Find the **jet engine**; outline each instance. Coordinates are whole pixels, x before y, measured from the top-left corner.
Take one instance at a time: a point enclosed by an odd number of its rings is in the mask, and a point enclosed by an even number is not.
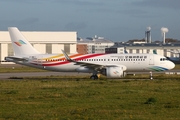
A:
[[[120,78],[124,77],[124,72],[126,69],[126,67],[124,66],[112,66],[114,67],[110,66],[112,67],[106,67],[102,74],[110,78]]]

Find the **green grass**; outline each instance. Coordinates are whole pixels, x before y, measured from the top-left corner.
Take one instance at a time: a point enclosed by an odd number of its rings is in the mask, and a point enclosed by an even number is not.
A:
[[[176,64],[174,70],[180,69],[180,64]]]
[[[46,70],[34,68],[32,67],[23,66],[19,66],[13,67],[13,64],[12,67],[5,67],[5,66],[4,64],[2,68],[0,65],[0,73],[8,73],[21,72],[48,72]]]
[[[80,119],[91,120],[104,119],[111,120],[115,119],[122,120],[151,120],[180,119],[180,81],[174,74],[172,78],[168,75],[159,76],[157,75],[155,80],[141,79],[143,80],[129,80],[128,78],[124,79],[110,79],[102,78],[96,81],[91,80],[85,77],[60,77],[56,76],[46,77],[22,78],[18,79],[0,80],[0,119],[24,119],[28,120],[37,119],[62,119],[66,120],[73,119]]]

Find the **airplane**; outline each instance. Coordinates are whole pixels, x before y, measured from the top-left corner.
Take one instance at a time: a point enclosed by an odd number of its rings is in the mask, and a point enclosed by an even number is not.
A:
[[[14,52],[14,56],[9,56],[5,57],[6,62],[7,61],[12,62],[23,65],[52,71],[63,72],[73,72],[92,73],[91,77],[89,78],[94,80],[99,78],[98,75],[101,74],[109,78],[121,78],[125,76],[125,72],[129,72],[133,71],[138,72],[146,71],[150,72],[157,71],[164,71],[172,69],[176,66],[175,65],[174,63],[166,59],[166,57],[155,54],[144,54],[146,53],[138,54],[129,54],[131,53],[123,54],[115,54],[97,53],[81,55],[82,54],[74,54],[68,55],[65,51],[61,50],[63,54],[42,54],[39,52],[30,44],[16,27],[10,27],[8,28],[13,48]]]
[[[166,57],[166,58],[176,64],[180,64],[180,54],[179,50],[173,51],[171,50],[166,52],[170,52],[177,55],[175,56],[177,57]]]

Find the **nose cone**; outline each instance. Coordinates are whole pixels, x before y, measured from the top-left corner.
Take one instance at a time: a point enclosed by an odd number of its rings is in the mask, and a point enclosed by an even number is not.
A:
[[[169,71],[170,70],[174,68],[175,66],[175,64],[173,62],[169,61],[168,66]]]

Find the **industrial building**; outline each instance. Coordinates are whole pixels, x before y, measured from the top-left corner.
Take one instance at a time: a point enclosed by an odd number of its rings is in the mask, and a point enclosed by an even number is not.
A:
[[[98,37],[82,39],[78,39],[77,42],[77,52],[82,54],[95,53],[117,53],[121,54],[126,53],[153,53],[161,55],[168,57],[179,57],[179,54],[173,54],[180,51],[180,43],[175,43],[177,42],[171,43],[165,43],[165,42],[165,38],[163,38],[164,41],[158,42],[160,43],[152,42],[151,40],[150,31],[146,31],[145,34],[146,38],[143,40],[136,41],[136,40],[130,43],[131,42],[113,42],[109,40],[107,40],[102,37]]]
[[[24,36],[35,48],[36,49],[40,52],[44,54],[47,53],[62,53],[61,49],[66,51],[69,55],[70,54],[76,53],[77,35],[77,32],[65,32],[59,31],[55,32],[49,31],[23,31],[21,32]],[[0,56],[1,64],[3,64],[4,58],[4,57],[8,56],[12,56],[13,54],[13,50],[10,38],[9,33],[8,31],[0,31]]]
[[[82,54],[93,53],[105,53],[105,48],[108,48],[114,46],[114,42],[113,42],[110,40],[106,39],[102,37],[98,37],[96,36],[94,37],[89,37],[85,39],[79,38],[78,37],[77,44],[77,52]]]
[[[115,47],[114,45],[112,48],[108,48],[111,49],[111,53],[119,53],[115,51],[117,50],[115,49],[114,51],[114,48],[118,48],[117,49],[120,47],[120,49],[123,45],[124,47],[126,52],[129,53],[152,53],[162,55],[168,57],[179,57],[179,54],[173,54],[180,50],[180,43],[170,43],[166,44],[156,43],[135,44],[123,43],[115,43]]]

